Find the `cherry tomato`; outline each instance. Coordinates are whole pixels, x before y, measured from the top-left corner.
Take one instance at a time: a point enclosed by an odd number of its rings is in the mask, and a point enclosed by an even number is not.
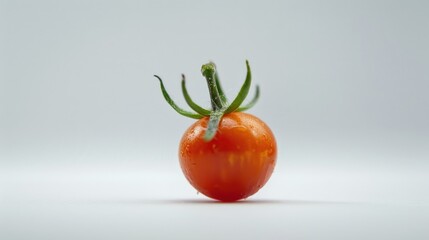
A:
[[[247,71],[246,79],[235,99],[231,103],[227,99],[220,84],[214,63],[203,64],[202,73],[207,81],[211,100],[212,108],[208,110],[196,104],[189,95],[186,88],[184,75],[182,75],[182,91],[188,105],[195,113],[184,110],[176,105],[167,92],[160,77],[156,76],[159,80],[163,95],[168,104],[180,114],[198,120],[186,130],[180,142],[179,151],[179,160],[183,173],[192,186],[198,191],[211,198],[228,202],[244,199],[254,194],[266,184],[270,177],[276,164],[277,150],[276,142],[273,133],[263,121],[253,115],[242,112],[254,106],[259,97],[259,86],[256,87],[255,96],[247,105],[241,106],[249,91],[251,80],[251,73],[248,61],[246,61]]]
[[[277,153],[276,141],[273,134],[266,124],[258,118],[252,115],[240,112],[236,113],[234,112],[224,116],[219,125],[217,134],[210,142],[204,141],[203,136],[207,128],[208,118],[206,117],[194,123],[184,134],[181,140],[179,148],[179,154],[180,164],[184,174],[192,186],[205,195],[212,198],[223,201],[234,201],[248,197],[252,195],[265,185],[272,173],[275,166]]]

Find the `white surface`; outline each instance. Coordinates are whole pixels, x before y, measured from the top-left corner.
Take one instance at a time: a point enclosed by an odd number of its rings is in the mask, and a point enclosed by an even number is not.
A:
[[[0,185],[1,195],[0,218],[0,239],[208,239],[428,239],[429,204],[427,168],[401,168],[379,169],[368,166],[342,169],[337,167],[293,166],[278,168],[269,183],[258,193],[245,201],[229,204],[214,202],[195,192],[185,180],[178,166],[115,166],[97,165],[65,166],[51,166],[5,167],[1,169]]]
[[[108,1],[0,0],[0,240],[36,239],[104,239],[293,239],[429,239],[428,226],[429,93],[429,1],[315,1],[215,1]],[[261,101],[250,111],[265,121],[275,133],[279,148],[278,168],[266,187],[255,196],[237,204],[217,204],[196,193],[181,174],[177,161],[177,147],[181,134],[193,121],[177,115],[163,100],[155,74],[162,76],[167,89],[180,106],[186,106],[180,92],[180,74],[185,73],[189,82],[189,90],[194,100],[204,106],[211,106],[205,84],[200,72],[200,66],[210,60],[215,61],[226,92],[232,99],[245,77],[244,59],[250,60],[254,84],[261,85]]]

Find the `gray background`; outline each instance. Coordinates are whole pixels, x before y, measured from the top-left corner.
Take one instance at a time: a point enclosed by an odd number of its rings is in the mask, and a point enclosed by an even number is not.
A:
[[[217,221],[236,210],[237,221],[246,213],[246,222],[238,225],[236,234],[226,223],[218,228],[232,236],[254,236],[288,237],[298,239],[324,236],[328,239],[350,237],[404,238],[413,235],[415,240],[429,235],[423,224],[428,219],[429,97],[429,5],[427,1],[9,1],[0,0],[0,185],[0,233],[8,239],[24,239],[31,234],[35,239],[64,238],[63,234],[79,239],[97,237],[158,238],[169,237],[163,229],[180,230],[175,237],[198,238],[210,233],[214,237],[223,237],[213,231],[209,222],[192,235],[187,232],[187,224],[206,217]],[[208,91],[200,72],[201,65],[211,60],[216,61],[226,93],[233,98],[245,77],[245,59],[250,60],[255,83],[261,86],[261,100],[251,111],[269,124],[277,137],[279,148],[278,167],[266,189],[256,196],[253,205],[210,205],[187,184],[180,172],[177,160],[177,148],[182,132],[194,121],[178,115],[165,103],[153,74],[159,74],[164,80],[167,88],[178,104],[185,106],[180,90],[180,73],[186,73],[190,94],[202,105],[209,106]],[[380,206],[351,206],[337,203],[353,203],[357,201]],[[172,213],[179,214],[168,224],[153,220],[171,217]],[[90,201],[89,205],[61,205],[72,201]],[[260,222],[260,217],[272,218],[273,224]],[[127,224],[113,221],[118,214]],[[50,224],[56,224],[56,231],[47,230]],[[274,224],[289,223],[290,229]],[[261,227],[247,230],[250,223]],[[335,231],[336,226],[343,226],[344,232]],[[413,220],[414,227],[397,227],[407,225]],[[394,204],[393,210],[382,204]],[[269,214],[263,209],[273,209]]]

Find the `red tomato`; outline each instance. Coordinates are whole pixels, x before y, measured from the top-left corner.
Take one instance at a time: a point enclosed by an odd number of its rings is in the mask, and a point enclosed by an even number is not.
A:
[[[210,141],[205,141],[203,137],[206,130],[209,118],[205,117],[199,120],[189,127],[181,139],[179,150],[179,154],[180,164],[184,174],[191,185],[195,187],[198,191],[211,198],[223,201],[234,201],[246,198],[252,195],[265,185],[272,173],[276,163],[277,149],[276,142],[273,133],[265,123],[255,116],[241,112],[235,112],[224,115],[219,124],[216,136]]]
[[[276,163],[277,149],[276,142],[273,134],[266,124],[255,116],[242,112],[254,106],[259,97],[259,89],[257,85],[253,99],[242,107],[242,104],[248,94],[252,77],[249,62],[246,61],[247,74],[244,82],[239,92],[233,101],[229,102],[221,86],[215,65],[211,62],[202,66],[201,71],[207,82],[212,106],[211,110],[205,109],[193,101],[186,88],[185,77],[182,73],[182,92],[187,103],[194,112],[185,110],[176,105],[167,92],[160,77],[155,75],[159,80],[162,93],[168,104],[178,113],[189,118],[198,119],[184,134],[181,140],[179,148],[179,158],[181,167],[188,181],[200,192],[209,197],[222,201],[234,201],[246,198],[252,195],[265,185],[272,173]]]

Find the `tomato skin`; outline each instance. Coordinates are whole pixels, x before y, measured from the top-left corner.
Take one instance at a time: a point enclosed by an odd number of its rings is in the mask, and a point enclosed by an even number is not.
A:
[[[235,201],[249,197],[258,191],[269,179],[275,167],[277,154],[277,146],[273,133],[263,121],[253,115],[241,112],[234,112],[223,116],[214,139],[208,142],[204,141],[203,138],[208,122],[208,117],[202,118],[189,127],[184,134],[181,140],[179,148],[179,158],[181,167],[185,176],[192,186],[205,195],[211,198],[228,202]]]

